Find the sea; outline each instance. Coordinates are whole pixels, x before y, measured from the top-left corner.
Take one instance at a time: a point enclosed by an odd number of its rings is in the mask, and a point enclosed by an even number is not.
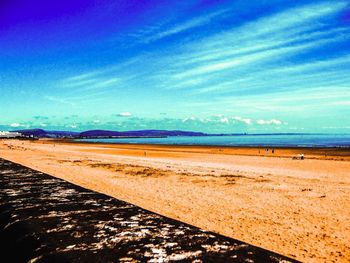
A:
[[[243,146],[262,147],[266,146],[273,147],[337,147],[346,148],[350,147],[350,134],[253,134],[247,134],[245,135],[209,136],[175,136],[160,138],[105,138],[83,139],[77,139],[76,141],[107,143],[120,144],[148,144],[171,145],[194,145],[217,146]]]

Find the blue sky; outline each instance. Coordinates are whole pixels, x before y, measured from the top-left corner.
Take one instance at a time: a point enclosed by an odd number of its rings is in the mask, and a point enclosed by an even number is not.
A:
[[[350,127],[350,2],[341,0],[323,1],[287,1],[281,0],[237,1],[212,1],[208,0],[168,1],[163,0],[77,1],[14,0],[2,2],[0,8],[0,130],[35,128],[70,130],[105,129],[120,130],[147,129],[178,129],[211,132],[302,132],[349,133]]]

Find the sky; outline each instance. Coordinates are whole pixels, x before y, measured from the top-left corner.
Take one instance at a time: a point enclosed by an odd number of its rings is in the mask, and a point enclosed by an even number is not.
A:
[[[298,1],[286,0],[189,0],[185,1],[149,0],[5,0],[0,2],[0,130],[10,130],[32,128],[79,131],[93,129],[128,130],[151,129],[173,129],[220,133],[308,132],[333,133],[350,133],[350,0],[302,0]]]

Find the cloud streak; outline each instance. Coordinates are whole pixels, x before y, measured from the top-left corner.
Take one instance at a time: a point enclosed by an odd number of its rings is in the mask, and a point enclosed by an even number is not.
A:
[[[206,25],[212,20],[219,17],[220,16],[224,15],[227,11],[228,10],[219,10],[221,11],[214,12],[208,15],[198,17],[185,22],[174,26],[167,29],[159,32],[150,36],[137,36],[143,39],[141,40],[145,43],[147,43],[160,40],[167,37],[187,31],[192,29]]]
[[[246,75],[250,77],[246,80],[252,85],[252,78],[257,81],[256,74],[263,75],[272,71],[280,73],[299,69],[299,72],[307,67],[316,69],[317,67],[330,68],[337,66],[337,62],[349,63],[349,56],[340,56],[334,59],[318,61],[311,61],[303,65],[299,64],[289,65],[283,61],[293,61],[293,57],[303,55],[307,57],[307,53],[330,45],[347,41],[350,32],[349,28],[342,27],[330,29],[324,26],[331,17],[345,8],[345,2],[333,4],[328,2],[288,10],[282,13],[259,19],[255,22],[250,23],[215,36],[204,39],[198,43],[189,43],[185,51],[178,56],[172,56],[174,66],[166,88],[178,88],[197,89],[201,92],[207,91],[212,92],[221,88],[239,88],[236,78],[244,84],[241,76]],[[233,80],[231,85],[227,85],[228,74]],[[192,78],[197,78],[198,86],[191,83]],[[205,81],[200,82],[201,76],[205,76]],[[309,25],[310,20],[315,20],[312,26]],[[177,84],[172,87],[171,82],[175,82]],[[222,85],[223,81],[227,83]]]

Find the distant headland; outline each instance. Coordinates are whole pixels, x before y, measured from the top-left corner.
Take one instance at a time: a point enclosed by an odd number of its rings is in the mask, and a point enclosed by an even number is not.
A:
[[[41,138],[68,138],[75,139],[110,138],[158,138],[178,136],[203,137],[201,136],[241,136],[248,135],[252,136],[257,135],[299,135],[302,133],[265,133],[261,134],[243,133],[209,133],[192,131],[174,130],[158,130],[154,129],[138,130],[124,131],[102,130],[89,130],[80,132],[70,131],[51,130],[37,129],[24,129],[22,130],[15,130],[10,132],[6,132],[6,134],[16,135],[16,137]]]

